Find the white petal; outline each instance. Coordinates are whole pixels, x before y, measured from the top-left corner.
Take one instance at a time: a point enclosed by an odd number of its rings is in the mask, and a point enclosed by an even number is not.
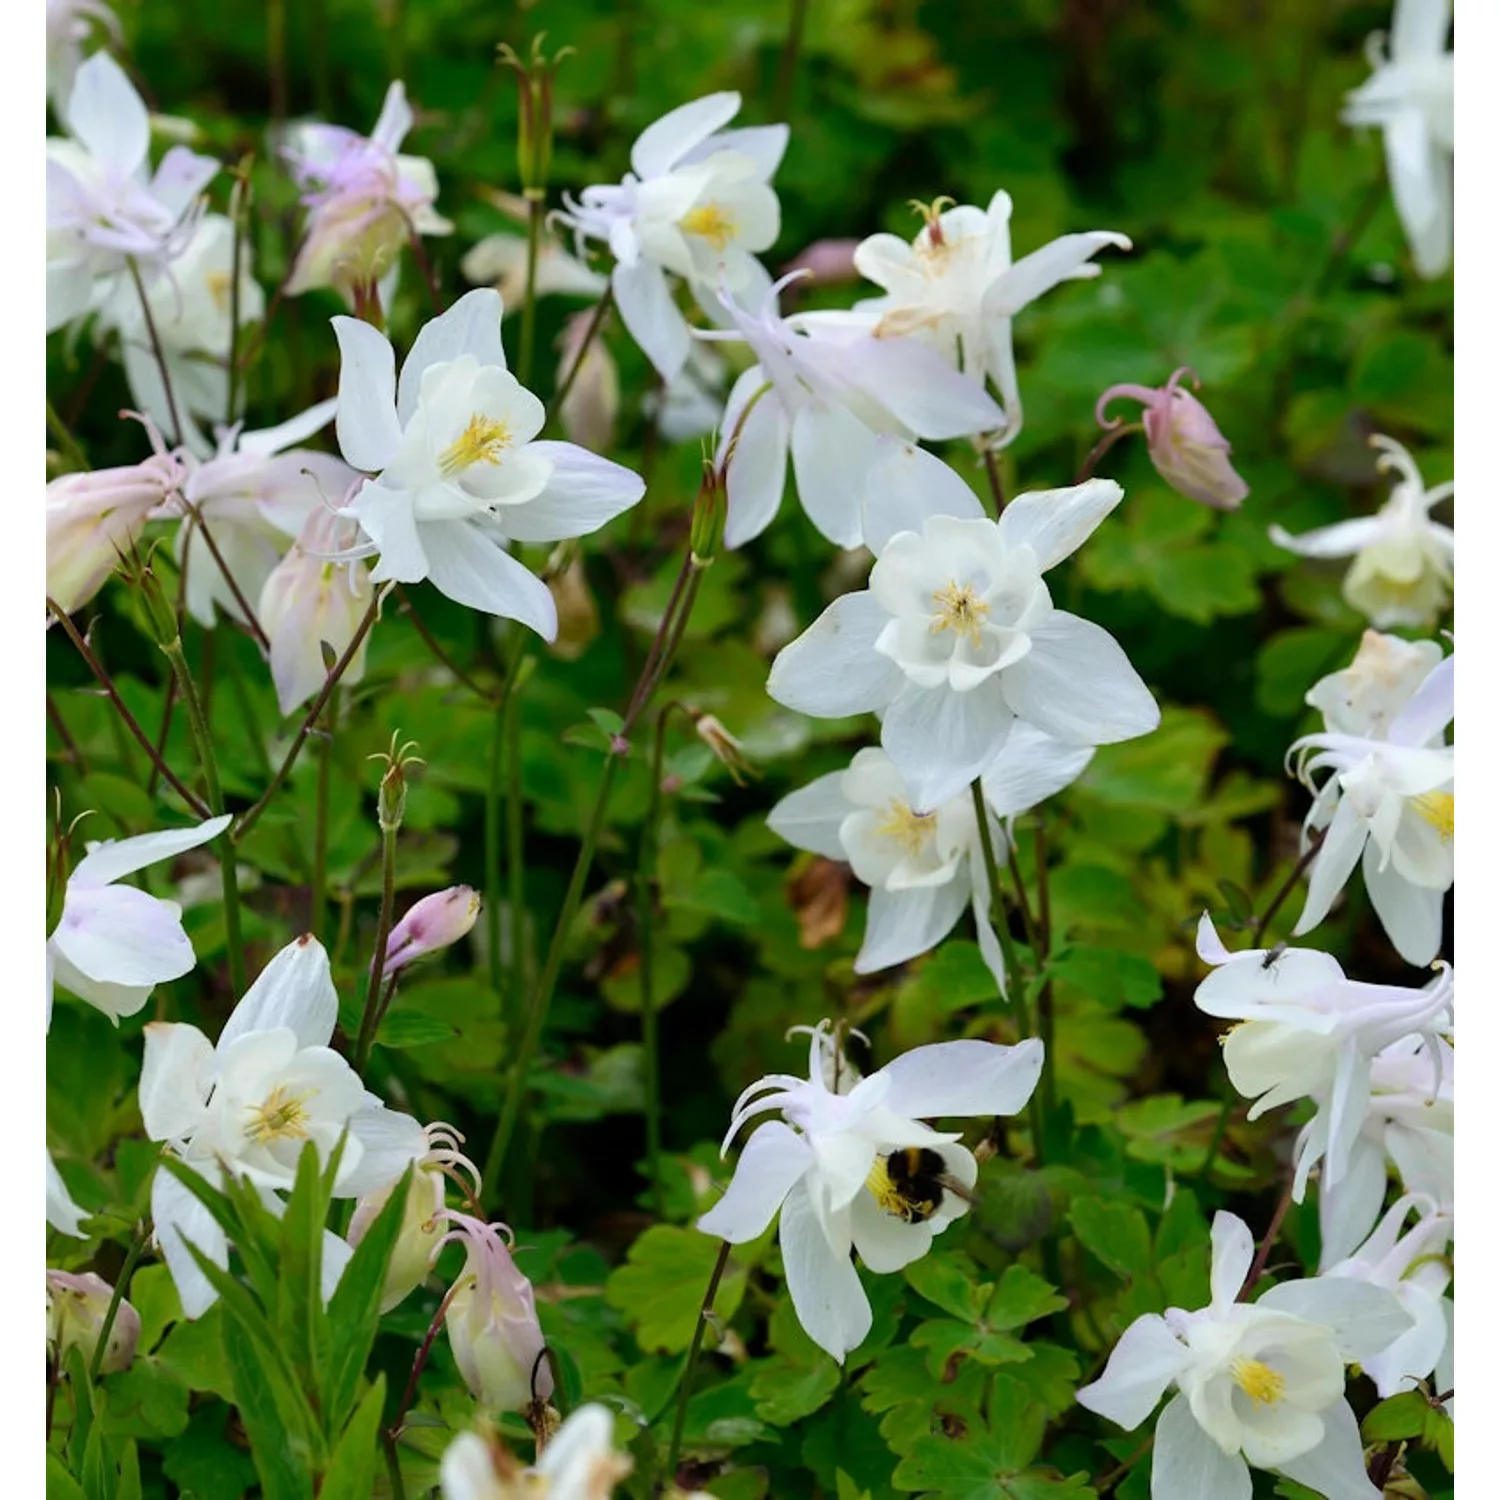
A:
[[[79,68],[66,109],[68,129],[100,165],[121,177],[128,177],[146,160],[149,146],[149,118],[144,103],[122,68],[106,51],[96,52]]]
[[[1318,558],[1334,558],[1352,555],[1380,539],[1385,524],[1372,515],[1338,523],[1297,536],[1291,535],[1278,525],[1269,527],[1270,538],[1277,545],[1303,556]]]
[[[1038,570],[1044,572],[1074,552],[1123,499],[1123,490],[1116,481],[1095,478],[1077,486],[1020,494],[1006,506],[998,522],[1001,537],[1010,548],[1028,544],[1036,555]]]
[[[845,772],[833,772],[818,778],[806,786],[791,793],[776,804],[767,816],[767,826],[794,847],[807,850],[833,860],[847,861],[848,855],[839,836],[840,823],[854,808],[840,790]]]
[[[1196,953],[1206,964],[1219,965],[1227,962],[1233,956],[1224,944],[1217,932],[1209,913],[1206,909],[1201,915],[1196,932]]]
[[[355,468],[372,474],[380,472],[395,456],[401,440],[401,428],[396,416],[394,352],[389,340],[365,322],[345,316],[335,316],[331,319],[341,352],[336,430],[343,458]]]
[[[879,1071],[889,1082],[886,1104],[900,1114],[923,1119],[951,1116],[1016,1115],[1024,1108],[1036,1086],[1043,1064],[1043,1043],[1031,1037],[1012,1047],[970,1039],[920,1046],[901,1055]]]
[[[503,618],[515,619],[550,642],[557,636],[556,604],[548,587],[472,521],[426,523],[419,527],[423,547],[428,559],[428,579],[443,593],[458,602]]]
[[[857,974],[878,972],[932,950],[953,929],[968,902],[969,892],[965,883],[956,879],[941,885],[894,891],[871,888],[864,941],[853,965]]]
[[[1252,1500],[1252,1483],[1248,1466],[1240,1455],[1226,1455],[1197,1423],[1184,1396],[1179,1394],[1170,1401],[1158,1420],[1151,1472],[1151,1500],[1188,1500],[1188,1496],[1211,1500]]]
[[[1004,746],[1014,718],[1002,692],[1002,673],[961,694],[945,686],[927,690],[905,684],[888,709],[881,725],[881,744],[908,784],[913,812],[932,811],[959,794],[991,765]]]
[[[1108,245],[1127,251],[1132,249],[1131,241],[1123,235],[1105,230],[1069,234],[1054,240],[1016,262],[987,289],[981,304],[986,318],[998,316],[1012,317],[1024,307],[1065,280],[1086,278],[1099,274],[1100,268],[1089,263],[1092,257]]]
[[[911,443],[891,435],[880,436],[865,477],[863,527],[865,545],[879,556],[892,536],[901,531],[922,532],[926,519],[940,515],[983,520],[985,512],[972,490],[949,465]]]
[[[351,507],[362,528],[379,549],[378,560],[370,575],[373,582],[380,583],[393,579],[400,582],[420,582],[428,576],[429,565],[415,513],[415,497],[410,491],[393,489],[374,481],[367,481],[359,492]]]
[[[337,1019],[337,995],[332,981],[328,956],[321,944],[311,934],[305,934],[280,950],[268,963],[232,1012],[219,1038],[217,1046],[220,1055],[233,1040],[251,1033],[286,1028],[295,1034],[299,1048],[328,1045]]]
[[[1320,1270],[1324,1270],[1353,1253],[1376,1224],[1384,1198],[1388,1179],[1384,1154],[1378,1145],[1362,1137],[1353,1146],[1345,1169],[1335,1189],[1319,1185],[1319,1210],[1322,1244]]]
[[[392,153],[396,152],[414,123],[414,114],[407,100],[403,81],[395,80],[389,86],[370,139]]]
[[[1120,1337],[1100,1378],[1078,1390],[1076,1397],[1078,1404],[1112,1421],[1129,1432],[1145,1420],[1170,1385],[1190,1362],[1190,1354],[1158,1314],[1144,1314],[1131,1323]]]
[[[538,1486],[544,1495],[554,1492],[560,1500],[577,1495],[581,1497],[597,1484],[592,1476],[597,1470],[599,1457],[613,1450],[614,1416],[610,1409],[597,1402],[578,1407],[567,1419],[549,1443],[537,1467],[537,1473],[553,1483]],[[475,1500],[492,1500],[496,1485],[492,1460],[489,1467],[490,1483]]]
[[[732,119],[740,108],[741,98],[737,92],[723,90],[680,106],[654,122],[643,131],[633,144],[630,157],[632,170],[643,180],[667,173],[691,151]]]
[[[1390,725],[1387,737],[1394,745],[1423,746],[1452,723],[1454,716],[1454,693],[1455,657],[1451,654],[1433,668]]]
[[[1436,958],[1442,943],[1444,891],[1416,885],[1409,881],[1391,863],[1382,870],[1380,852],[1372,839],[1364,846],[1362,867],[1366,888],[1381,923],[1396,950],[1408,963],[1425,967]]]
[[[475,356],[480,366],[507,367],[501,338],[502,300],[495,288],[480,288],[466,293],[441,315],[426,323],[417,335],[402,366],[395,402],[398,421],[405,426],[417,409],[422,375],[432,365],[451,362],[466,354]]]
[[[839,547],[854,548],[862,541],[861,498],[867,468],[877,436],[845,407],[815,399],[808,401],[798,412],[791,425],[791,447],[793,467],[800,503],[821,534]]]
[[[149,998],[154,985],[124,985],[93,979],[79,971],[50,939],[47,948],[50,969],[49,978],[48,1024],[50,1025],[52,984],[59,987],[92,1005],[118,1024],[120,1018],[138,1014]]]
[[[855,1247],[867,1267],[878,1274],[894,1273],[926,1254],[931,1247],[935,1231],[931,1220],[909,1223],[881,1209],[869,1192],[858,1192],[851,1203],[851,1223]]]
[[[1364,1465],[1363,1446],[1357,1422],[1347,1400],[1341,1400],[1320,1413],[1324,1426],[1324,1440],[1310,1451],[1278,1465],[1278,1472],[1316,1491],[1327,1500],[1380,1500],[1381,1493],[1369,1479]]]
[[[267,457],[277,454],[300,443],[323,429],[337,414],[339,400],[335,397],[315,404],[297,415],[274,427],[241,433],[236,446],[238,453]]]
[[[918,438],[939,440],[963,437],[1004,426],[1004,413],[978,382],[954,369],[941,354],[912,338],[878,339],[872,337],[859,340],[847,348],[848,375]]]
[[[1086,767],[1094,754],[1093,748],[1065,745],[1026,721],[1017,720],[1013,725],[999,756],[983,774],[982,781],[986,800],[998,817],[1010,817],[1025,812],[1072,783]]]
[[[149,986],[188,974],[196,963],[192,945],[180,923],[180,908],[128,885],[73,891],[65,903],[62,920],[50,938],[55,951],[83,976],[96,981],[127,987]]]
[[[739,431],[727,470],[727,511],[724,538],[726,548],[736,548],[760,535],[778,512],[785,488],[790,432],[786,411],[775,392],[767,390],[757,400],[740,425],[732,394],[722,426],[728,441],[738,424]],[[746,399],[765,382],[758,379],[746,394]]]
[[[1337,1337],[1340,1352],[1346,1362],[1360,1362],[1379,1354],[1413,1327],[1413,1319],[1390,1291],[1355,1279],[1339,1276],[1298,1279],[1279,1284],[1260,1297],[1254,1305],[1281,1311],[1331,1328]]]
[[[221,1227],[199,1200],[165,1168],[158,1167],[152,1184],[152,1213],[155,1235],[176,1287],[184,1313],[191,1320],[203,1315],[219,1296],[183,1242],[189,1241],[212,1262],[228,1270],[228,1241]]]
[[[1303,911],[1292,933],[1299,936],[1318,926],[1327,915],[1334,899],[1344,887],[1365,845],[1368,835],[1367,825],[1359,814],[1352,798],[1345,796],[1340,801],[1309,871],[1309,887]]]
[[[690,152],[681,160],[683,165],[702,159],[716,151],[731,151],[751,157],[755,163],[757,177],[762,181],[769,181],[779,167],[789,140],[789,127],[783,123],[719,131]]]
[[[87,1238],[81,1227],[81,1220],[87,1213],[74,1201],[49,1152],[46,1155],[46,1222],[55,1230],[73,1237]]]
[[[189,1135],[204,1115],[215,1053],[213,1045],[197,1027],[181,1023],[151,1022],[144,1028],[144,1053],[139,1088],[139,1108],[148,1138],[159,1141],[170,1140]]]
[[[762,1124],[748,1138],[728,1189],[715,1205],[697,1221],[698,1230],[736,1244],[748,1242],[764,1232],[790,1192],[814,1163],[812,1150],[803,1139],[780,1120]]]
[[[835,718],[874,710],[888,704],[905,682],[899,665],[874,649],[874,642],[890,617],[867,589],[848,593],[835,600],[804,633],[781,650],[773,662],[766,689],[770,697],[782,705],[820,718]]]
[[[998,676],[1007,702],[1016,715],[1066,743],[1088,745],[1112,743],[1147,734],[1160,724],[1160,709],[1113,636],[1095,624],[1062,611],[1054,611],[1030,629],[1031,651]]]
[[[788,1195],[782,1208],[779,1236],[787,1286],[797,1317],[810,1338],[839,1363],[867,1337],[873,1321],[870,1307],[850,1256],[834,1252],[817,1219],[804,1183],[799,1183]]]
[[[645,482],[634,472],[569,442],[540,441],[529,444],[525,452],[550,462],[553,471],[543,491],[528,503],[500,508],[496,519],[509,537],[519,542],[551,542],[590,534],[638,502],[644,494]]]
[[[325,1308],[337,1288],[339,1281],[353,1254],[352,1247],[331,1230],[325,1229],[322,1235],[322,1252],[320,1270],[320,1295]]]
[[[220,835],[232,822],[232,814],[212,818],[192,828],[165,830],[95,845],[73,869],[69,883],[81,886],[100,886],[201,845]]]
[[[1211,1300],[1215,1306],[1228,1306],[1236,1301],[1253,1263],[1256,1245],[1249,1228],[1243,1220],[1226,1211],[1220,1210],[1215,1215],[1211,1228]]]
[[[616,303],[628,331],[664,380],[671,381],[679,374],[687,360],[692,342],[687,323],[675,302],[665,273],[659,265],[640,257],[632,266],[617,262],[612,273],[612,284]]]
[[[335,1188],[336,1196],[361,1197],[394,1185],[410,1163],[426,1155],[430,1146],[422,1126],[410,1115],[378,1105],[370,1105],[351,1116],[348,1135],[362,1147],[352,1171],[341,1170]]]

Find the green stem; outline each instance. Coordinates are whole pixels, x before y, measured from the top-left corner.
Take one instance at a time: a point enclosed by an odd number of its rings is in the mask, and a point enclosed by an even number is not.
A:
[[[1250,947],[1255,950],[1261,947],[1272,919],[1315,859],[1323,841],[1324,833],[1318,832],[1312,838],[1309,846],[1270,901],[1253,928]]]
[[[520,743],[520,695],[514,690],[507,694],[505,709],[506,743],[505,750],[507,803],[505,819],[506,839],[507,906],[510,915],[511,955],[510,1001],[514,1015],[519,1018],[524,1008],[528,977],[528,957],[525,933],[524,811]]]
[[[46,417],[48,430],[52,435],[61,451],[76,471],[87,471],[90,467],[86,454],[48,398],[46,404]]]
[[[1045,972],[1049,967],[1052,954],[1051,912],[1043,815],[1039,810],[1034,828],[1034,847],[1038,903],[1036,960]],[[1045,1107],[1049,1115],[1056,1109],[1055,1021],[1053,983],[1049,972],[1043,983],[1038,999],[1038,1018],[1039,1034],[1044,1046],[1044,1060],[1042,1082]]]
[[[230,303],[230,320],[226,369],[227,373],[226,426],[232,426],[235,420],[239,391],[238,345],[240,321],[240,292],[242,257],[248,211],[249,184],[247,164],[242,163],[231,197],[231,216],[233,239],[231,260]]]
[[[726,1240],[720,1248],[700,1310],[682,1378],[672,1436],[668,1452],[664,1477],[669,1487],[675,1486],[688,1405],[693,1379],[703,1343],[704,1333],[731,1250],[731,1244]]]
[[[1105,432],[1087,454],[1074,480],[1075,485],[1081,485],[1092,477],[1099,461],[1116,443],[1131,433],[1145,431],[1141,423],[1121,423],[1117,421],[1116,425]]]
[[[185,704],[207,789],[209,807],[215,816],[224,813],[224,801],[209,723],[178,638],[161,648],[168,658],[178,682],[179,694]],[[231,986],[236,997],[244,994],[246,977],[240,915],[235,852],[231,831],[227,828],[217,841],[220,855],[227,944]]]
[[[139,1223],[136,1228],[129,1250],[117,1278],[105,1316],[101,1324],[97,1342],[90,1362],[89,1377],[91,1382],[97,1382],[120,1305],[124,1301],[131,1277],[150,1237],[144,1223]]]
[[[125,259],[140,303],[147,332],[163,387],[172,425],[171,445],[175,447],[183,441],[183,428],[169,370],[145,286],[135,257],[127,255]]]
[[[800,56],[810,0],[791,0],[791,14],[789,19],[787,39],[779,62],[773,114],[777,120],[786,120],[792,103],[797,66]]]
[[[338,715],[338,694],[336,690],[330,697],[325,719],[323,736],[318,745],[318,770],[315,811],[313,872],[310,905],[309,928],[319,940],[323,940],[327,898],[327,867],[329,802],[331,783],[333,741]]]
[[[996,450],[986,446],[983,450],[983,458],[986,474],[997,519],[1003,512],[1006,501],[1003,482]]]
[[[398,828],[394,825],[382,827],[382,892],[374,952],[363,1014],[357,1039],[353,1061],[355,1071],[362,1074],[372,1045],[381,1010],[381,988],[392,921],[394,900],[395,855]]]
[[[544,194],[541,188],[528,188],[525,193],[528,207],[526,277],[517,378],[522,385],[531,388],[534,363],[537,297],[536,290],[536,272],[540,248],[540,234],[543,216]]]
[[[500,1000],[503,1014],[507,1011],[503,978],[501,903],[502,874],[501,869],[501,784],[505,734],[504,730],[505,710],[503,701],[493,707],[484,807],[484,874],[485,908],[489,986]]]
[[[1231,1093],[1224,1101],[1217,1119],[1204,1162],[1197,1175],[1197,1179],[1200,1184],[1206,1184],[1210,1181],[1212,1169],[1226,1133],[1230,1117],[1238,1100],[1237,1094]]]
[[[395,1440],[389,1431],[383,1431],[381,1435],[382,1447],[393,1500],[407,1500]]]

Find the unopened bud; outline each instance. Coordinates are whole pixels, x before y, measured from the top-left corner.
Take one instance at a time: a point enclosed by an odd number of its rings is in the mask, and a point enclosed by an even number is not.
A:
[[[499,60],[515,72],[519,83],[520,99],[517,145],[517,159],[519,179],[534,212],[538,212],[550,172],[553,130],[552,110],[554,77],[561,63],[574,49],[565,46],[549,59],[541,50],[546,34],[540,32],[532,41],[529,61],[525,63],[509,44],[501,43],[498,49]]]
[[[148,565],[135,574],[135,581],[140,591],[154,638],[163,649],[172,649],[180,639],[179,623],[175,608],[153,569]]]
[[[420,957],[451,945],[466,935],[474,926],[481,907],[481,898],[473,888],[461,885],[449,888],[423,898],[410,908],[391,931],[387,947],[384,974],[389,977]]]
[[[50,1269],[46,1271],[47,1291],[47,1339],[50,1354],[60,1363],[71,1348],[79,1348],[86,1364],[92,1362],[115,1290],[95,1273],[74,1274]],[[141,1327],[139,1315],[127,1300],[120,1300],[100,1368],[100,1373],[113,1373],[127,1369],[133,1360]]]
[[[368,757],[386,762],[386,768],[379,785],[377,799],[377,812],[379,824],[383,832],[392,833],[400,828],[404,816],[407,782],[407,767],[426,763],[411,753],[416,747],[416,741],[400,743],[398,732],[392,736],[391,750]]]
[[[724,469],[709,470],[700,486],[693,506],[690,531],[690,549],[695,566],[705,567],[712,562],[722,544],[727,508]]]
[[[382,1316],[393,1309],[424,1281],[445,1232],[445,1177],[437,1166],[418,1165],[407,1189],[406,1205],[386,1273],[380,1309]],[[351,1246],[358,1245],[395,1190],[395,1184],[357,1200],[346,1238]]]
[[[699,713],[694,716],[696,732],[717,758],[728,770],[736,785],[745,786],[748,779],[758,779],[759,773],[744,754],[742,744],[729,733],[713,714]]]

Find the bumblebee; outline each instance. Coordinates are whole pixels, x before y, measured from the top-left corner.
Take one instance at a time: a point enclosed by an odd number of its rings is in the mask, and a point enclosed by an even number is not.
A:
[[[945,1190],[967,1200],[971,1194],[947,1171],[947,1164],[939,1153],[927,1147],[906,1147],[877,1158],[866,1182],[878,1205],[886,1212],[908,1223],[921,1223],[931,1218],[941,1207]]]

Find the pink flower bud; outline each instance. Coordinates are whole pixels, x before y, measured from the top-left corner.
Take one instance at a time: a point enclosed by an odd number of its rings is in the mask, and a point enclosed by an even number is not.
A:
[[[446,1218],[457,1227],[444,1238],[464,1242],[468,1254],[464,1268],[448,1303],[445,1323],[456,1362],[472,1395],[490,1411],[524,1410],[537,1400],[546,1401],[554,1392],[550,1363],[544,1357],[545,1341],[538,1322],[532,1285],[516,1266],[498,1228],[461,1213],[449,1212]]]
[[[861,242],[856,239],[825,238],[814,242],[803,249],[784,269],[784,273],[800,270],[809,271],[816,282],[823,285],[829,285],[854,282],[860,278],[855,263],[855,251]]]
[[[1119,419],[1107,420],[1104,409],[1118,396],[1143,402],[1142,418],[1152,463],[1168,484],[1186,497],[1220,510],[1235,510],[1249,493],[1249,487],[1228,462],[1231,445],[1223,436],[1206,408],[1177,382],[1186,374],[1199,384],[1188,366],[1175,370],[1165,386],[1159,389],[1120,383],[1103,392],[1096,406],[1096,420],[1104,427],[1119,426]]]
[[[389,934],[384,974],[390,976],[416,959],[450,945],[466,935],[474,926],[481,904],[481,898],[475,890],[467,886],[455,886],[425,897],[410,908]]]
[[[47,1271],[47,1339],[50,1352],[60,1362],[71,1348],[79,1348],[86,1364],[92,1361],[115,1290],[95,1273],[73,1274],[51,1269]],[[132,1363],[141,1328],[139,1315],[129,1302],[120,1300],[100,1369],[102,1374],[123,1371]]]

